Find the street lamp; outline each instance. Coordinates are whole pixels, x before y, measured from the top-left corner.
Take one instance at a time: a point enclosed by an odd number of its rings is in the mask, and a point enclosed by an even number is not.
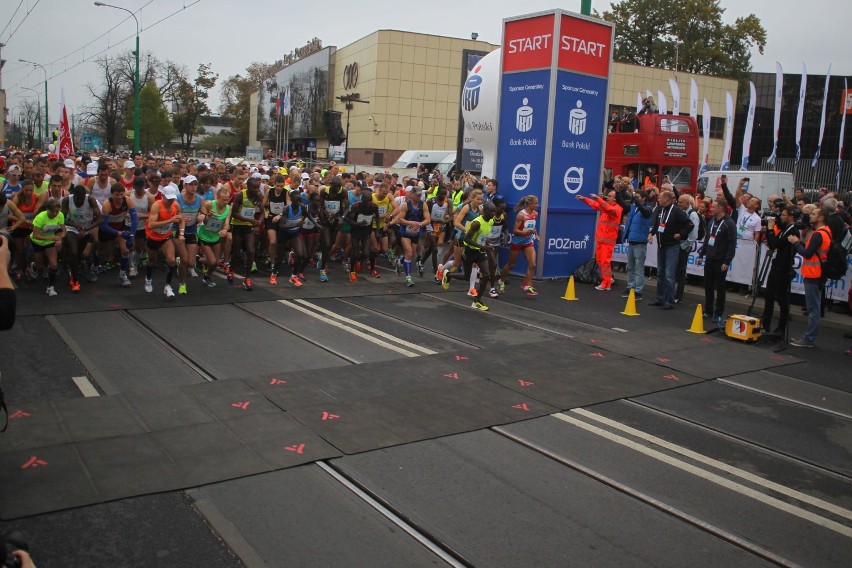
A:
[[[134,131],[134,153],[140,153],[140,89],[139,66],[140,49],[139,44],[139,33],[140,29],[138,20],[134,13],[129,9],[97,1],[93,3],[97,7],[108,7],[128,12],[134,19],[136,23],[135,75],[134,84],[134,117],[133,121]]]
[[[50,140],[49,123],[49,117],[47,72],[44,66],[38,63],[19,58],[19,62],[26,63],[41,68],[44,73],[44,83],[45,113],[45,127],[44,129],[45,141]]]
[[[31,88],[22,86],[22,90],[23,89],[34,92],[37,99],[37,107],[36,124],[40,123],[41,113],[41,108],[39,94],[36,90]],[[38,135],[39,141],[38,146],[40,147],[42,146],[43,141],[41,134]]]

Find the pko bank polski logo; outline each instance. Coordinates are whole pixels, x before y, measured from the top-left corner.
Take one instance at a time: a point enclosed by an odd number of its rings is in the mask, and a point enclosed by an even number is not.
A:
[[[526,189],[530,181],[530,172],[531,164],[517,164],[513,170],[511,180],[515,189],[519,191]]]
[[[566,191],[571,194],[577,194],[582,189],[583,183],[583,176],[584,168],[571,167],[566,170],[563,181]]]
[[[586,234],[582,239],[575,240],[565,237],[552,237],[547,239],[547,249],[555,251],[585,250],[589,247],[590,241],[590,235]]]
[[[481,68],[481,66],[477,66],[474,70],[474,74],[470,75],[465,83],[463,95],[463,106],[465,111],[471,111],[477,108],[480,98],[481,86],[483,81],[482,77],[476,74]]]

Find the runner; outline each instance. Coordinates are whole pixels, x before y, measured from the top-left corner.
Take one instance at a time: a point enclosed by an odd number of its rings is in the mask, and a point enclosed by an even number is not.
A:
[[[183,189],[178,195],[178,202],[184,222],[184,233],[185,239],[175,241],[176,251],[180,258],[179,273],[179,283],[178,294],[187,294],[186,277],[188,272],[191,277],[197,277],[196,264],[198,248],[197,235],[198,219],[203,201],[197,193],[198,181],[193,175],[187,175],[183,181]]]
[[[305,220],[300,230],[300,237],[304,240],[305,254],[305,258],[301,268],[298,272],[299,279],[304,283],[305,279],[303,272],[304,268],[309,264],[316,266],[315,253],[319,240],[320,230],[325,218],[325,211],[322,206],[322,201],[320,192],[312,189],[305,195],[308,201],[306,208],[306,215]]]
[[[129,258],[128,276],[133,277],[138,276],[138,263],[145,253],[146,247],[146,235],[144,227],[147,221],[151,207],[156,200],[150,193],[147,187],[148,181],[144,176],[137,176],[134,181],[134,190],[127,195],[128,202],[136,212],[137,216],[137,229],[134,236],[134,245]],[[130,219],[126,219],[126,227],[130,228]]]
[[[486,243],[487,247],[485,249],[489,263],[489,271],[488,275],[490,286],[488,295],[492,298],[498,297],[498,251],[499,247],[508,244],[511,239],[509,232],[508,222],[508,218],[505,213],[506,207],[505,199],[501,197],[493,197],[492,202],[495,207],[495,214],[493,224]]]
[[[135,170],[136,166],[134,162],[130,160],[124,161],[124,169],[122,177],[120,182],[127,192],[129,192],[133,189],[133,185],[135,177]]]
[[[349,265],[351,268],[349,276],[350,282],[358,282],[357,274],[361,269],[363,261],[371,254],[371,238],[375,231],[372,227],[374,219],[379,215],[379,209],[373,199],[372,191],[366,189],[361,191],[361,199],[350,208],[349,219],[351,230],[351,256]]]
[[[7,199],[5,192],[0,191],[0,235],[5,236],[12,257],[16,257],[16,249],[15,242],[12,238],[12,233],[20,226],[26,223],[26,219],[12,200]],[[15,277],[18,280],[22,279],[21,268],[19,264]],[[10,219],[12,223],[10,227]],[[12,268],[10,264],[9,268]]]
[[[387,225],[390,220],[395,216],[396,212],[390,193],[390,186],[386,183],[382,183],[377,189],[375,194],[372,197],[373,202],[377,207],[378,212],[373,222],[373,233],[371,236],[371,252],[369,256],[369,263],[370,275],[375,278],[381,277],[375,266],[376,259],[378,255],[386,255],[389,250],[389,233]],[[389,259],[392,265],[393,263],[392,255]]]
[[[178,189],[175,184],[171,183],[161,190],[162,199],[152,205],[146,227],[147,246],[149,262],[146,268],[145,291],[149,293],[153,292],[152,271],[153,265],[156,260],[158,252],[163,252],[167,265],[167,272],[164,293],[168,300],[175,297],[171,284],[176,262],[175,257],[176,249],[173,236],[173,224],[179,224],[178,241],[185,241],[185,222],[179,204],[177,203]]]
[[[136,211],[124,195],[126,191],[121,183],[112,184],[110,198],[102,206],[102,215],[101,224],[98,235],[98,240],[101,244],[102,254],[107,258],[111,258],[114,251],[116,237],[121,236],[117,240],[120,253],[120,262],[119,281],[124,288],[132,285],[127,275],[129,261],[129,250],[133,244],[133,238],[138,226],[138,220]],[[125,225],[129,217],[130,228]]]
[[[291,275],[288,281],[296,287],[301,287],[303,282],[299,275],[306,259],[305,241],[300,232],[307,217],[307,210],[302,204],[302,195],[300,189],[292,189],[289,194],[290,205],[286,206],[279,222],[280,229],[277,238],[280,247],[286,247],[290,250],[291,264]],[[276,262],[272,269],[274,274],[277,274],[278,266]],[[281,257],[277,253],[276,259]]]
[[[447,262],[438,265],[438,271],[435,277],[441,280],[444,272],[457,270],[463,249],[463,241],[467,225],[480,214],[481,206],[483,202],[483,193],[481,189],[474,189],[470,193],[466,202],[462,204],[455,214],[454,219],[453,258]],[[471,284],[471,290],[468,295],[474,296],[475,292]],[[472,279],[475,276],[472,273],[468,275]]]
[[[96,175],[89,178],[86,182],[86,187],[100,205],[110,198],[112,182],[109,176],[109,165],[105,163],[99,163],[97,166]]]
[[[495,210],[494,204],[490,202],[482,203],[482,213],[474,219],[468,223],[462,243],[464,250],[462,254],[464,274],[444,272],[442,280],[443,289],[449,289],[449,280],[454,278],[461,279],[467,279],[472,273],[474,264],[478,265],[480,269],[479,281],[471,308],[483,311],[490,309],[482,301],[490,272],[488,256],[485,252],[486,244],[492,229]]]
[[[31,265],[25,269],[25,252],[30,243],[30,236],[32,232],[32,222],[42,205],[47,202],[48,194],[42,194],[41,198],[34,195],[34,185],[31,180],[24,180],[19,191],[15,193],[11,201],[26,220],[11,232],[15,244],[16,262],[19,272],[24,270],[28,280],[35,280],[37,275]],[[20,279],[16,273],[16,279]]]
[[[347,191],[344,190],[341,178],[333,177],[325,191],[321,192],[322,206],[325,212],[325,222],[321,227],[320,244],[321,250],[320,267],[320,279],[322,283],[328,281],[327,270],[332,255],[333,245],[337,246],[337,241],[340,235],[341,228],[344,222],[348,225],[346,218],[349,204]]]
[[[243,245],[245,245],[245,261],[246,275],[242,286],[245,291],[252,291],[252,283],[250,277],[255,259],[255,253],[256,231],[260,223],[255,217],[261,210],[261,197],[259,193],[259,180],[253,178],[248,180],[246,188],[235,194],[232,200],[232,218],[231,227],[232,241],[229,271],[229,282],[233,281],[236,263],[242,252]]]
[[[263,202],[263,207],[266,215],[264,223],[267,235],[268,249],[268,262],[271,270],[269,282],[273,285],[277,284],[277,273],[273,268],[277,266],[278,256],[278,241],[277,237],[280,230],[280,223],[281,217],[288,203],[288,194],[285,188],[285,177],[279,174],[275,176],[274,187],[264,195]]]
[[[536,227],[538,199],[531,194],[521,199],[514,209],[518,213],[514,224],[508,262],[502,269],[499,284],[501,290],[505,292],[505,277],[515,265],[519,253],[523,251],[527,266],[526,273],[521,288],[527,296],[537,296],[538,294],[532,286],[532,279],[536,266],[536,254],[534,246],[534,240],[538,239]]]
[[[51,198],[46,202],[46,210],[38,214],[32,221],[33,230],[29,237],[32,244],[36,270],[40,270],[44,266],[45,256],[48,264],[48,286],[45,293],[49,296],[56,296],[55,285],[56,276],[58,271],[58,253],[65,234],[64,216],[60,210],[60,204],[58,200]]]
[[[215,201],[204,201],[199,219],[200,224],[197,230],[198,239],[202,246],[204,255],[203,276],[202,282],[209,287],[213,287],[217,284],[210,278],[219,261],[222,251],[222,239],[226,238],[230,225],[230,218],[231,206],[229,205],[230,195],[228,188],[222,187],[217,191]]]
[[[72,196],[64,198],[61,203],[61,211],[64,217],[65,225],[65,234],[63,251],[69,274],[69,283],[72,292],[80,292],[79,277],[81,258],[88,258],[91,254],[98,235],[98,228],[101,222],[101,212],[100,207],[95,197],[87,193],[85,186],[79,185],[74,188]]]
[[[410,287],[414,285],[411,272],[412,259],[415,255],[421,235],[425,232],[425,227],[430,225],[431,219],[428,208],[424,207],[419,188],[410,193],[410,198],[402,203],[397,215],[397,220],[400,226],[399,234],[404,256],[403,264],[406,278],[406,286]],[[422,276],[422,266],[419,262],[419,275]]]
[[[446,234],[445,227],[452,217],[452,206],[448,199],[448,194],[446,188],[438,188],[434,196],[425,203],[430,215],[430,223],[427,227],[426,240],[422,253],[417,263],[420,276],[422,276],[427,258],[431,257],[433,271],[437,274],[437,258],[440,251],[444,247]],[[440,283],[439,279],[435,278],[435,283]]]

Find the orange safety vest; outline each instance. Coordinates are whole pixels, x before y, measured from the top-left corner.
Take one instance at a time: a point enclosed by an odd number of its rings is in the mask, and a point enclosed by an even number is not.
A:
[[[822,275],[822,271],[821,264],[826,262],[830,245],[832,239],[830,230],[827,226],[823,226],[812,233],[808,239],[806,248],[810,247],[810,242],[815,233],[821,233],[822,242],[819,248],[814,255],[803,259],[801,269],[802,278],[819,279]]]

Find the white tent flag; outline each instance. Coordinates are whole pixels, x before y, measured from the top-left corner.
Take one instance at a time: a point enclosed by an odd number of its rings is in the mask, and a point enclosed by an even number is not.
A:
[[[659,114],[667,114],[668,108],[667,100],[664,93],[662,91],[658,91],[658,101],[657,99],[658,106],[658,110]]]
[[[844,106],[841,110],[842,114],[841,124],[839,138],[839,148],[836,172],[836,189],[840,190],[840,181],[842,166],[843,142],[844,142],[845,126],[846,115],[849,110],[848,106],[848,98],[843,101]],[[847,80],[844,77],[844,92],[848,92]]]
[[[282,116],[289,116],[292,108],[291,94],[289,86],[284,96],[282,107]]]
[[[828,94],[828,90],[831,73],[831,65],[830,63],[825,81],[824,96],[822,105],[820,126],[818,142],[816,152],[812,162],[812,168],[816,168],[820,154],[821,146],[823,139],[825,130],[826,118],[826,106]]]
[[[755,114],[756,100],[756,90],[753,82],[749,81],[750,90],[750,94],[747,119],[743,141],[742,160],[741,170],[744,171],[748,170],[748,166],[750,155],[750,148],[752,137]]]
[[[669,78],[669,83],[672,96],[672,114],[676,116],[680,115],[680,95],[679,86],[674,78]]]
[[[775,96],[774,119],[774,127],[773,131],[774,135],[773,149],[771,155],[768,159],[768,163],[774,166],[777,158],[777,154],[780,131],[780,120],[782,104],[783,90],[783,72],[781,64],[776,61],[776,75]]]
[[[690,79],[690,109],[689,114],[693,119],[697,119],[698,109],[698,90],[697,85],[694,79]]]
[[[699,172],[700,175],[707,171],[709,166],[709,149],[711,120],[711,114],[710,107],[706,98],[703,101],[702,125],[703,131],[702,157]]]
[[[732,142],[734,115],[734,108],[732,96],[730,92],[726,92],[726,123],[724,139],[724,145],[722,162],[720,170],[725,171],[730,170],[730,162]]]
[[[795,163],[796,167],[801,157],[801,134],[803,121],[805,97],[807,82],[807,72],[805,63],[803,61],[802,66],[802,74],[799,93],[799,99],[796,123],[796,154]]]
[[[636,112],[638,113],[642,108],[643,107],[642,102],[642,98],[641,94],[638,90],[637,93],[637,103]]]

